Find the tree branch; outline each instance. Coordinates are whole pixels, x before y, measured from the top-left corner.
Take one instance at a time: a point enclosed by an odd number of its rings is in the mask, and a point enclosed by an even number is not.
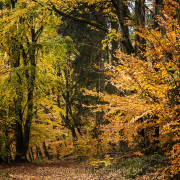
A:
[[[102,24],[98,24],[93,22],[86,19],[80,19],[70,15],[58,10],[52,3],[52,9],[58,14],[64,17],[66,17],[73,20],[81,23],[85,23],[95,27],[102,30],[107,33],[108,33],[108,29],[102,26]]]

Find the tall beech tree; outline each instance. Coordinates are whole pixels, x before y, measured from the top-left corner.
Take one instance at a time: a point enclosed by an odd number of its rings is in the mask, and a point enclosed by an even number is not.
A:
[[[34,99],[34,95],[36,76],[37,50],[42,46],[38,42],[41,34],[49,19],[47,10],[46,13],[38,5],[33,2],[19,1],[5,1],[1,6],[3,7],[1,11],[1,24],[0,22],[1,30],[1,49],[7,54],[5,66],[9,68],[9,71],[6,76],[4,83],[8,81],[11,85],[8,93],[12,94],[11,108],[15,115],[15,124],[16,150],[16,155],[15,160],[19,161],[20,160],[26,159],[26,155],[29,143],[31,126],[33,117]],[[2,100],[6,99],[5,91],[2,95]]]

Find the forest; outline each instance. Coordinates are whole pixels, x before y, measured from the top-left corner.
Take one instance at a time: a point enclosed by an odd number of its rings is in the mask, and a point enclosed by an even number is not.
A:
[[[117,176],[113,179],[180,179],[180,40],[180,0],[0,0],[0,179],[13,179],[10,172],[4,172],[10,167],[17,163],[32,165],[39,165],[57,162],[77,162],[99,170],[111,170],[115,167],[129,169],[129,171],[122,173],[122,177]],[[26,177],[18,179],[32,179]]]

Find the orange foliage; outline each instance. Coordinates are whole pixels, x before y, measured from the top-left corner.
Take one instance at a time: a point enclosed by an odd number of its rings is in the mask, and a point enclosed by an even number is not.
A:
[[[138,136],[138,130],[159,127],[159,147],[165,147],[167,152],[170,150],[170,157],[172,166],[168,167],[174,177],[180,173],[180,146],[179,142],[180,138],[179,130],[180,124],[179,118],[180,112],[180,57],[180,27],[178,23],[178,19],[176,18],[177,8],[180,8],[179,4],[175,1],[167,0],[164,3],[164,7],[161,12],[161,16],[157,16],[157,18],[160,28],[152,29],[148,29],[150,28],[145,26],[136,27],[136,34],[137,34],[146,40],[146,45],[145,50],[142,54],[145,60],[141,60],[134,55],[128,55],[118,50],[116,52],[116,57],[120,59],[121,65],[106,65],[106,69],[107,75],[111,76],[111,84],[117,87],[118,91],[124,95],[110,94],[103,92],[103,93],[86,90],[84,94],[89,94],[94,96],[98,96],[101,100],[107,102],[105,105],[97,106],[96,112],[104,110],[105,114],[104,118],[109,120],[110,124],[102,126],[103,133],[102,139],[118,141],[123,140],[128,141],[129,146],[132,147],[135,145],[134,141],[135,141],[134,137]],[[150,141],[154,141],[153,131],[149,132]],[[144,121],[142,123],[138,123],[139,119],[144,117]],[[170,149],[165,146],[170,143]],[[123,132],[120,135],[119,131]],[[155,120],[153,117],[157,116]]]

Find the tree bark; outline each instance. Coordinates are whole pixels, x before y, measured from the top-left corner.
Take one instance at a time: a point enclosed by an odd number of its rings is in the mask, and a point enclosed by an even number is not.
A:
[[[141,25],[141,26],[145,26],[145,8],[144,3],[145,5],[145,0],[136,0],[135,3],[135,18],[136,18],[135,22],[137,27]],[[138,35],[136,35],[135,38],[135,49],[137,56],[138,54],[139,59],[144,60],[142,59],[146,60],[145,59],[142,54],[144,51],[145,53],[146,41],[146,40]],[[138,29],[137,31],[139,31]]]
[[[50,158],[46,145],[44,141],[43,144],[43,150],[46,158],[47,157],[49,161],[50,159]]]

